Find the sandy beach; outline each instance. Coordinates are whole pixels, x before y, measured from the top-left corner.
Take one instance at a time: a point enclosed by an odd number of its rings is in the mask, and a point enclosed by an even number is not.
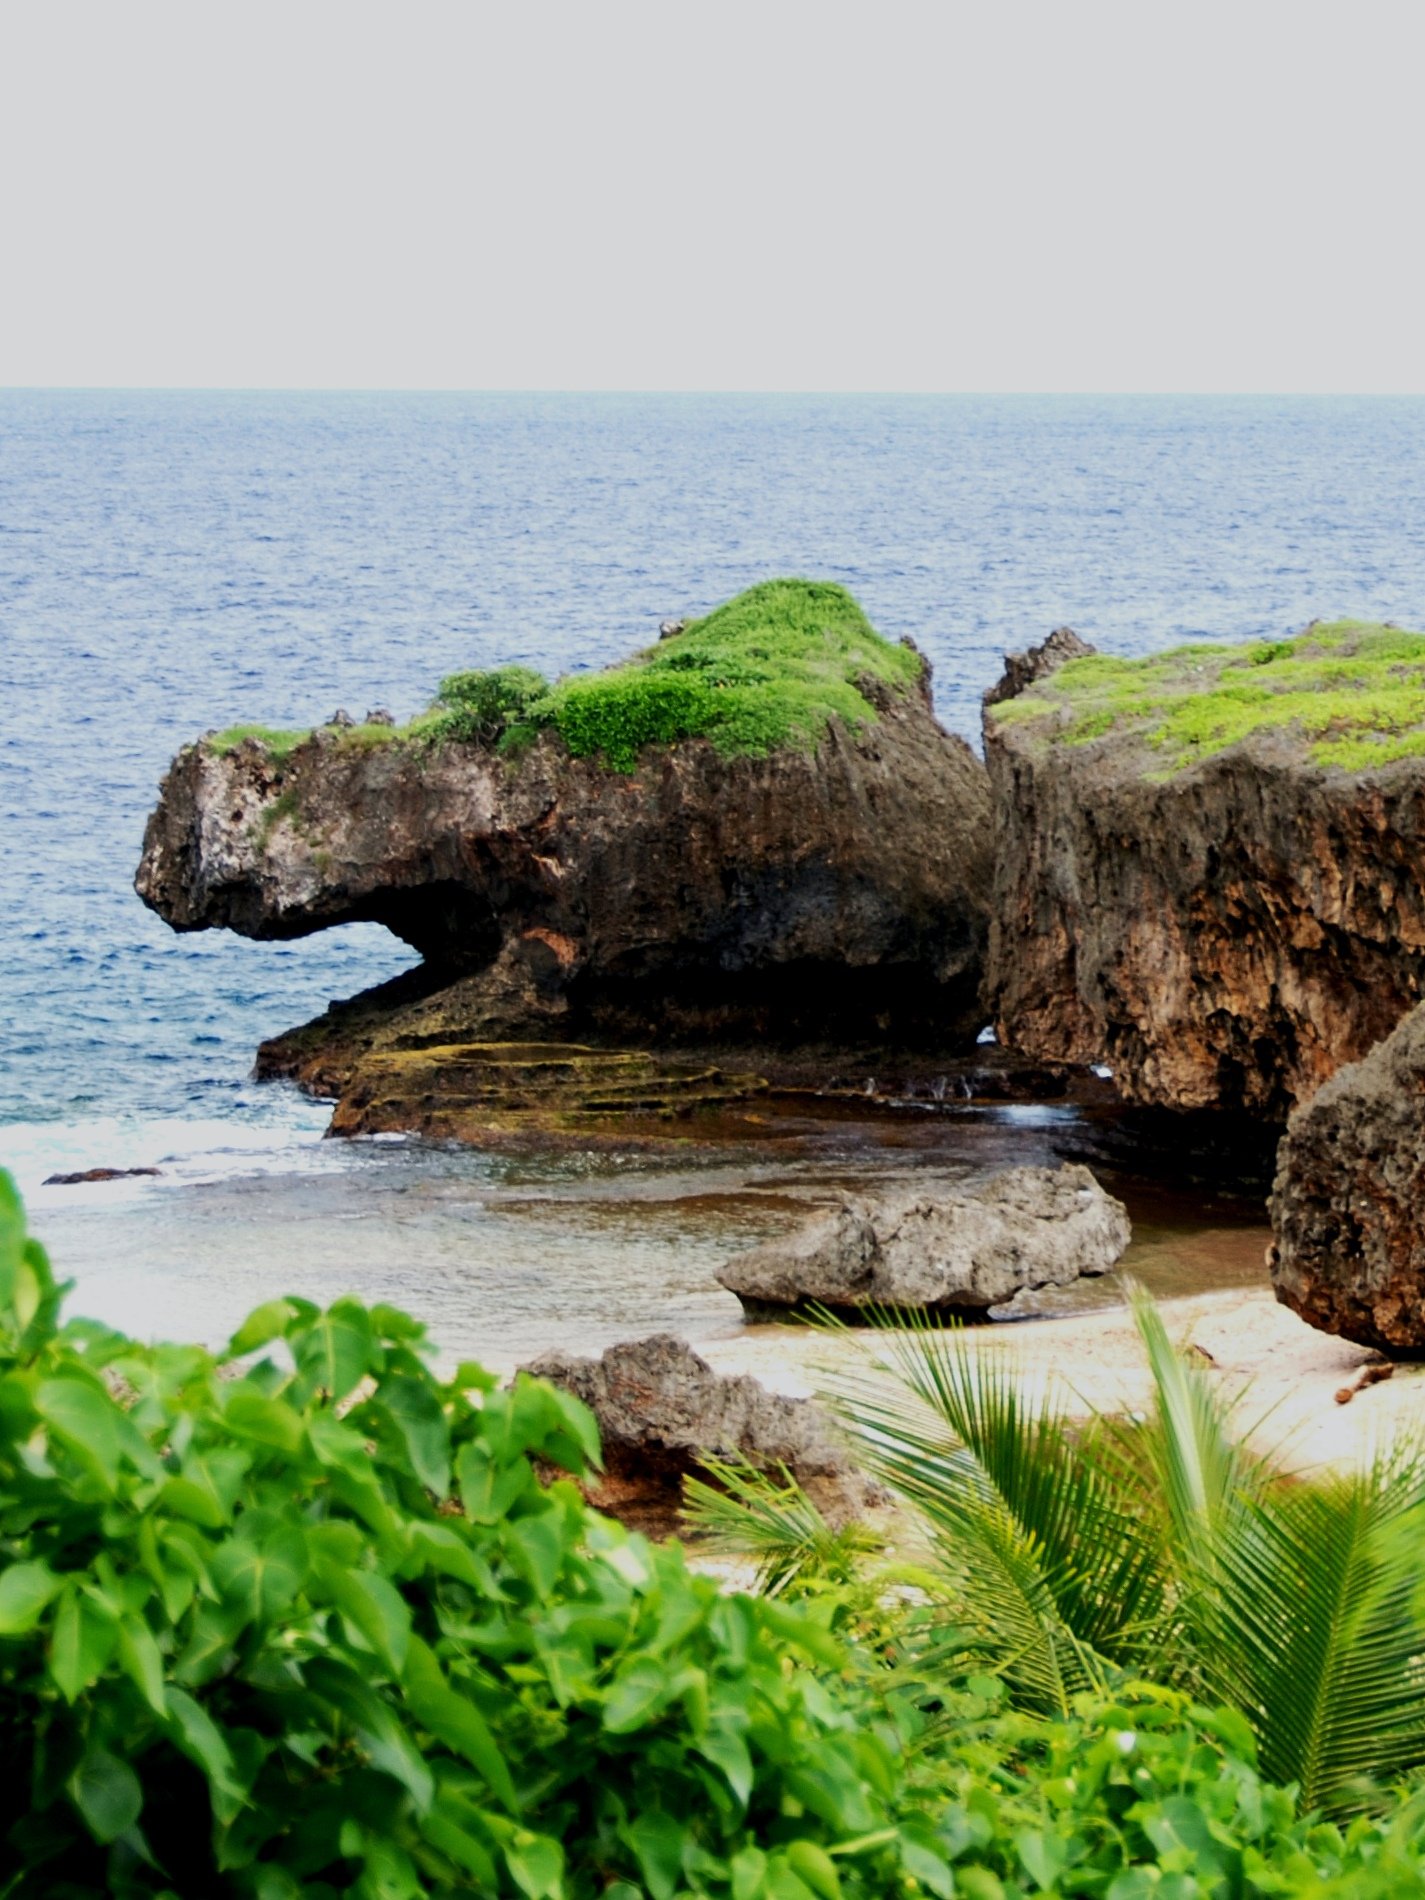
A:
[[[1397,1363],[1389,1378],[1356,1391],[1347,1403],[1337,1400],[1379,1356],[1362,1347],[1315,1331],[1280,1304],[1266,1285],[1166,1300],[1160,1307],[1172,1338],[1201,1362],[1239,1402],[1237,1417],[1259,1449],[1279,1452],[1287,1469],[1298,1474],[1365,1463],[1402,1432],[1418,1431],[1425,1394],[1425,1364]],[[1009,1355],[1028,1386],[1040,1388],[1051,1382],[1070,1411],[1140,1411],[1151,1402],[1151,1388],[1143,1351],[1126,1305],[1079,1315],[968,1329],[973,1351]],[[749,1372],[772,1390],[808,1396],[857,1355],[874,1351],[876,1341],[868,1332],[828,1335],[797,1327],[767,1326],[703,1342],[698,1349],[721,1373]]]

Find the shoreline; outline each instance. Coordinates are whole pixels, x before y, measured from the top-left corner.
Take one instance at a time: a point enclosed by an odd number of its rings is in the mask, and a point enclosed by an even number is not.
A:
[[[1395,1362],[1390,1376],[1339,1404],[1335,1395],[1380,1358],[1372,1350],[1315,1330],[1277,1301],[1268,1285],[1205,1292],[1160,1301],[1160,1309],[1173,1342],[1198,1358],[1237,1400],[1242,1432],[1260,1452],[1277,1452],[1292,1477],[1365,1464],[1402,1432],[1418,1432],[1418,1412],[1425,1379],[1425,1363]],[[973,1351],[1009,1353],[1029,1394],[1053,1387],[1070,1416],[1086,1417],[1095,1410],[1135,1413],[1150,1404],[1152,1381],[1130,1312],[1124,1304],[1075,1315],[966,1327],[963,1336]],[[771,1390],[795,1398],[816,1393],[822,1367],[832,1374],[876,1348],[873,1331],[828,1336],[805,1327],[767,1326],[699,1342],[697,1350],[721,1374],[751,1374]]]

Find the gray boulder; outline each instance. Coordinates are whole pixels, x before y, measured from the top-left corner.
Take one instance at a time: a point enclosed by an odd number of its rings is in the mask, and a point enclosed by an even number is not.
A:
[[[824,1410],[813,1401],[772,1394],[750,1375],[721,1376],[680,1337],[664,1333],[610,1347],[597,1360],[548,1351],[522,1369],[576,1395],[594,1414],[600,1427],[605,1467],[602,1481],[591,1488],[592,1502],[638,1528],[659,1532],[674,1528],[685,1475],[698,1472],[703,1455],[745,1460],[762,1469],[786,1468],[833,1524],[857,1517],[883,1498],[879,1487],[854,1470],[845,1445]]]
[[[1057,1168],[1023,1167],[1006,1170],[975,1186],[950,1195],[878,1198],[844,1195],[793,1234],[735,1257],[718,1275],[721,1284],[738,1295],[751,1318],[773,1310],[815,1302],[835,1310],[880,1304],[934,1310],[996,1311],[1009,1307],[1025,1289],[1065,1285],[1084,1275],[1102,1274],[1114,1266],[1127,1246],[1131,1230],[1127,1210],[1081,1165]]]
[[[1275,1239],[1267,1258],[1277,1298],[1317,1328],[1387,1352],[1418,1352],[1425,1347],[1425,1008],[1418,1007],[1362,1060],[1342,1068],[1292,1115],[1278,1153],[1278,1167],[1270,1208]]]

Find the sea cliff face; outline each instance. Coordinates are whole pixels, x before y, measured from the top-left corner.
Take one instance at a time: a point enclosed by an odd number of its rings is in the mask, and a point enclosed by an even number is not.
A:
[[[1281,1120],[1343,1064],[1361,1058],[1419,999],[1425,979],[1425,761],[1416,742],[1425,640],[1347,623],[1270,647],[1185,649],[1144,663],[1080,657],[986,709],[985,738],[996,811],[996,862],[986,999],[1001,1035],[1034,1058],[1109,1065],[1126,1100],[1170,1107],[1243,1109]]]
[[[136,886],[144,900],[178,930],[225,927],[254,938],[287,938],[353,920],[382,922],[452,980],[498,967],[507,1028],[521,1009],[510,983],[529,989],[531,1021],[543,1019],[534,996],[558,997],[586,1019],[611,1009],[662,1031],[734,1014],[766,1033],[855,1028],[885,1017],[934,1026],[951,1040],[974,1034],[989,878],[987,781],[967,746],[942,732],[919,694],[885,702],[878,719],[855,736],[833,725],[815,752],[726,759],[701,738],[650,751],[632,774],[569,757],[557,737],[543,736],[514,764],[475,744],[355,743],[337,733],[318,735],[278,761],[253,740],[220,755],[201,745],[186,748],[166,777],[147,834]]]
[[[665,1092],[669,1075],[611,1071],[587,1050],[546,1060],[540,1049],[589,1037],[633,1047],[749,1043],[966,1047],[984,1022],[979,999],[991,873],[988,775],[968,747],[937,724],[920,655],[878,640],[843,589],[775,582],[620,667],[549,689],[532,675],[457,675],[431,713],[408,728],[331,726],[307,735],[229,735],[185,748],[168,772],[147,830],[136,889],[177,930],[228,928],[254,938],[289,938],[350,921],[381,922],[422,954],[421,972],[357,1000],[263,1051],[262,1068],[343,1097],[337,1127],[429,1126],[458,1099],[522,1099],[568,1069],[582,1097]],[[701,1078],[714,1098],[751,1087],[696,1067],[671,1074],[675,1096]],[[490,1045],[522,1046],[514,1063]]]

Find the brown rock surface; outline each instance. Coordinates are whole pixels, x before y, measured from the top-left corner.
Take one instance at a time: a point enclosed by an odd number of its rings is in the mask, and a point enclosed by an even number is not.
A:
[[[1270,1206],[1275,1238],[1268,1259],[1277,1298],[1319,1329],[1393,1354],[1425,1350],[1425,1008],[1418,1008],[1364,1060],[1342,1068],[1293,1114],[1282,1142]]]
[[[858,1516],[882,1497],[877,1487],[857,1472],[825,1412],[812,1400],[774,1395],[750,1375],[720,1376],[682,1338],[666,1333],[610,1347],[598,1360],[547,1352],[523,1369],[570,1391],[593,1410],[600,1428],[605,1468],[602,1480],[590,1488],[594,1503],[644,1529],[671,1530],[680,1504],[684,1476],[697,1473],[702,1455],[745,1460],[763,1469],[786,1468],[834,1523]]]
[[[995,796],[996,863],[985,1002],[1002,1038],[1036,1059],[1108,1064],[1128,1101],[1177,1108],[1243,1109],[1280,1121],[1344,1063],[1360,1059],[1425,992],[1425,763],[1412,758],[1365,773],[1315,766],[1291,730],[1261,732],[1165,778],[1132,734],[1062,745],[1041,721],[1003,722],[986,717],[986,755]]]
[[[627,1039],[696,1042],[737,1033],[787,1042],[822,1033],[844,1041],[888,1031],[963,1044],[983,1023],[978,998],[990,876],[988,779],[967,746],[938,727],[924,692],[894,692],[867,684],[879,714],[854,735],[834,721],[814,753],[726,758],[704,739],[648,750],[633,774],[574,758],[549,734],[513,764],[477,743],[367,742],[322,731],[280,759],[251,740],[226,753],[191,745],[174,761],[149,824],[136,886],[144,900],[178,930],[226,927],[255,938],[289,938],[348,921],[380,921],[428,960],[417,982],[358,1001],[375,1019],[392,1003],[429,1019],[418,1036],[492,1040],[601,1031]]]

